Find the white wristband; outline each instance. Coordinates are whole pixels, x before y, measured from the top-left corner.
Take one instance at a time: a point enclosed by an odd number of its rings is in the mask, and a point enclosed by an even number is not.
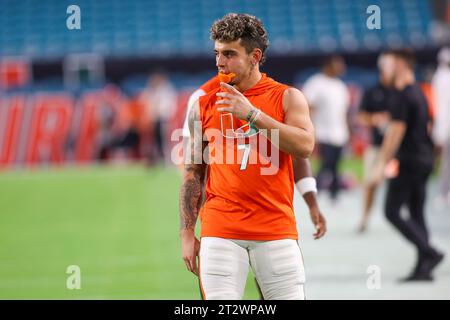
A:
[[[296,184],[296,185],[300,192],[302,196],[307,193],[310,192],[318,193],[317,192],[317,190],[316,181],[314,177],[307,177],[300,179]]]

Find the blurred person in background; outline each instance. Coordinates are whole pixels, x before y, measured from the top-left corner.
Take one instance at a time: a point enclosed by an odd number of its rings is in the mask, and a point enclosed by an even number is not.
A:
[[[433,247],[429,241],[430,236],[425,219],[424,208],[426,197],[426,184],[433,167],[433,145],[429,129],[430,119],[428,103],[414,75],[414,57],[411,51],[402,49],[389,51],[394,57],[393,95],[390,105],[391,119],[384,137],[377,163],[373,172],[372,183],[377,184],[383,179],[386,173],[386,164],[394,158],[398,159],[398,167],[395,173],[391,171],[385,205],[385,215],[389,222],[410,242],[417,248],[417,260],[415,266],[410,274],[404,278],[399,279],[403,282],[412,281],[429,281],[433,280],[432,272],[443,259],[444,255]],[[407,206],[410,215],[405,219],[401,214],[402,206]]]
[[[115,127],[115,122],[117,121],[117,117],[113,110],[107,107],[101,107],[96,110],[96,129],[97,133],[96,138],[96,143],[98,146],[98,153],[97,157],[99,161],[104,161],[108,160],[111,155],[113,149],[115,136],[116,132]]]
[[[152,122],[150,126],[153,130],[154,146],[150,152],[150,161],[169,163],[170,161],[167,150],[167,125],[174,115],[176,110],[177,102],[177,93],[175,89],[169,81],[166,74],[162,72],[155,72],[149,79],[147,88],[144,90],[142,99],[146,100],[148,121]]]
[[[100,107],[95,108],[95,120],[96,144],[98,147],[98,153],[96,158],[101,161],[108,161],[115,157],[115,152],[116,142],[119,140],[123,133],[124,126],[120,115],[122,107],[127,103],[127,99],[123,94],[120,88],[108,83],[105,87],[101,95],[101,102]]]
[[[446,206],[450,206],[450,47],[445,47],[440,50],[438,54],[438,68],[432,80],[432,85],[435,101],[436,114],[433,132],[434,141],[441,156],[440,182],[439,189],[438,203]]]
[[[128,100],[123,103],[118,115],[118,124],[120,131],[120,133],[114,142],[114,147],[116,150],[116,157],[118,153],[121,160],[126,161],[130,159],[135,160],[139,159],[141,155],[141,148],[140,148],[142,133],[146,124],[144,122],[144,109],[145,105],[142,104],[138,94],[130,97]]]
[[[336,201],[340,187],[340,181],[338,171],[339,164],[343,150],[349,139],[348,117],[348,110],[350,102],[350,97],[346,84],[339,78],[345,71],[345,63],[342,57],[333,55],[325,59],[321,72],[308,79],[304,85],[303,91],[308,101],[310,107],[313,123],[315,127],[316,139],[321,159],[321,166],[317,175],[318,185],[319,189],[329,189],[330,194],[332,199]]]
[[[392,81],[394,68],[393,69],[394,56],[387,53],[383,53],[378,57],[379,81],[375,86],[365,91],[360,106],[358,117],[361,123],[367,126],[371,132],[371,140],[364,153],[364,194],[363,215],[358,230],[360,232],[365,232],[368,226],[369,216],[373,205],[374,199],[378,185],[370,183],[371,174],[375,164],[379,155],[380,149],[385,131],[389,122],[389,108],[388,108],[390,93],[389,85]]]

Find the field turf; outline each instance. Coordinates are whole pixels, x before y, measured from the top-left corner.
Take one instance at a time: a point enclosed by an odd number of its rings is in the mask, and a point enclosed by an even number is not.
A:
[[[150,169],[135,165],[130,167],[104,166],[71,167],[29,170],[0,171],[0,299],[200,299],[197,278],[187,271],[181,257],[179,237],[178,193],[181,177],[178,169],[157,167]],[[70,275],[66,271],[70,265],[77,265],[81,271],[81,289],[68,290],[66,283]],[[250,274],[244,299],[258,299],[257,290]]]

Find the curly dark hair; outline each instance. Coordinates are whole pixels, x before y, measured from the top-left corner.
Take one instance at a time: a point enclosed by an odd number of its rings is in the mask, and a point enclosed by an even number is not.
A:
[[[215,41],[217,40],[223,42],[232,42],[241,39],[241,43],[249,55],[255,48],[259,48],[262,52],[262,57],[260,63],[261,66],[266,58],[265,52],[269,44],[268,35],[261,21],[254,16],[246,14],[229,13],[220,19],[215,21],[212,26],[210,31],[211,39]]]

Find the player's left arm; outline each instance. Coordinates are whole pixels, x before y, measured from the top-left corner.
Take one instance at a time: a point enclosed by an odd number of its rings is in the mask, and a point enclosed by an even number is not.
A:
[[[293,163],[294,171],[294,178],[296,185],[303,197],[303,198],[309,209],[310,215],[311,220],[314,225],[316,229],[316,233],[313,235],[315,239],[321,238],[326,232],[326,220],[320,210],[316,195],[317,191],[316,182],[313,176],[311,166],[309,159],[295,158]]]
[[[292,155],[296,157],[306,158],[310,156],[314,147],[314,129],[309,114],[308,105],[304,96],[298,89],[293,88],[289,88],[285,90],[283,97],[283,108],[285,115],[285,119],[284,123],[278,121],[262,112],[258,117],[253,124],[259,129],[266,129],[269,140],[275,143],[272,137],[273,130],[278,130],[279,142],[279,148],[284,152]],[[253,106],[244,95],[232,86],[225,83],[221,83],[221,87],[229,91],[227,92],[220,92],[216,94],[223,99],[217,101],[218,111],[223,112],[230,112],[240,119],[245,120],[251,110],[257,111],[257,106]]]

